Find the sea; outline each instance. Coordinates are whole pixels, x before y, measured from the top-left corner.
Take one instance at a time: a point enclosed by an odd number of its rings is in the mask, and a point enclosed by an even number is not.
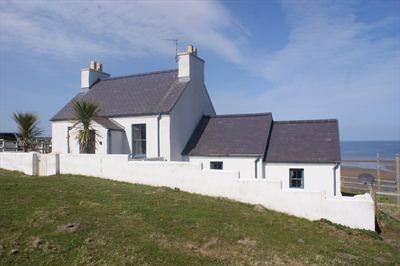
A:
[[[341,156],[342,160],[376,160],[378,152],[380,159],[385,160],[394,160],[397,153],[400,155],[400,140],[398,141],[341,141]],[[341,162],[343,166],[359,167],[363,168],[376,169],[376,163],[368,162],[345,162]],[[393,165],[383,164],[379,166],[382,170],[391,171],[395,170],[394,169]]]
[[[400,154],[400,140],[398,141],[341,141],[340,146],[341,144],[341,155],[342,159],[346,160],[354,160],[352,159],[361,160],[367,160],[376,159],[378,152],[381,159],[394,159],[396,154]]]

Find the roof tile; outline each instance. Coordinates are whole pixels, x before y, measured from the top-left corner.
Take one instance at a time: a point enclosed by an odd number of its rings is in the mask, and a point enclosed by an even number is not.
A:
[[[272,122],[272,117],[271,113],[266,113],[262,114],[229,115],[213,116],[206,116],[202,118],[183,152],[183,155],[200,156],[261,156],[264,154],[269,132]]]
[[[103,79],[93,85],[91,89],[87,92],[80,92],[50,120],[52,121],[63,120],[69,120],[73,118],[73,112],[72,105],[73,101],[82,100],[94,101],[100,105],[100,109],[99,116],[108,117],[139,115],[162,113],[168,113],[173,107],[188,83],[188,81],[180,81],[177,76],[177,70],[169,70],[167,71],[153,72],[128,76]]]

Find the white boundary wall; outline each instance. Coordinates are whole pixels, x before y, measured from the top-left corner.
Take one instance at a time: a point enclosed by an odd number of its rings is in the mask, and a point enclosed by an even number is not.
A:
[[[49,163],[48,165],[59,166],[59,174],[77,174],[94,176],[121,181],[157,186],[165,186],[173,188],[178,188],[184,191],[212,196],[221,196],[247,203],[260,204],[268,208],[312,220],[324,218],[336,223],[355,228],[371,230],[375,230],[375,214],[373,202],[369,194],[353,197],[345,197],[341,196],[333,197],[322,192],[292,191],[282,190],[282,180],[259,179],[239,177],[239,171],[223,171],[203,170],[200,163],[194,162],[131,161],[129,161],[127,155],[62,154],[58,155],[53,154],[48,156],[60,157],[58,163]],[[14,169],[21,159],[16,156],[8,156],[0,153],[0,167],[12,170],[22,170]],[[48,167],[45,172],[52,173]]]
[[[20,152],[0,152],[0,168],[1,168],[14,171],[18,171],[22,172],[27,175],[36,175],[38,174],[37,169],[38,165],[37,164],[37,153],[33,152],[26,153]]]

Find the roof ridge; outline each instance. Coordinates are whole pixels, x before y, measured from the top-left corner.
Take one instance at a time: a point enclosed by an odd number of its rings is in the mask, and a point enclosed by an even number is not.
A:
[[[274,123],[279,124],[296,124],[313,123],[329,123],[338,122],[338,120],[336,119],[316,119],[312,120],[294,120],[278,121],[274,121]]]
[[[233,117],[246,117],[261,116],[272,115],[272,113],[270,112],[266,112],[262,113],[251,113],[233,114],[229,114],[217,115],[213,115],[207,116],[211,118],[216,118]]]
[[[136,77],[150,75],[166,73],[171,72],[175,72],[179,70],[177,69],[171,69],[167,70],[162,70],[150,72],[146,72],[134,74],[126,75],[122,76],[112,77],[101,79],[101,81],[105,81],[119,79],[123,78]]]

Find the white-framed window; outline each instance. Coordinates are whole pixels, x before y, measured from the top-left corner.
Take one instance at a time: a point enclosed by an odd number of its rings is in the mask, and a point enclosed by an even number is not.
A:
[[[146,157],[146,124],[132,124],[132,156],[133,158]]]
[[[304,188],[304,169],[300,168],[292,168],[290,169],[289,170],[289,187],[292,188]]]

